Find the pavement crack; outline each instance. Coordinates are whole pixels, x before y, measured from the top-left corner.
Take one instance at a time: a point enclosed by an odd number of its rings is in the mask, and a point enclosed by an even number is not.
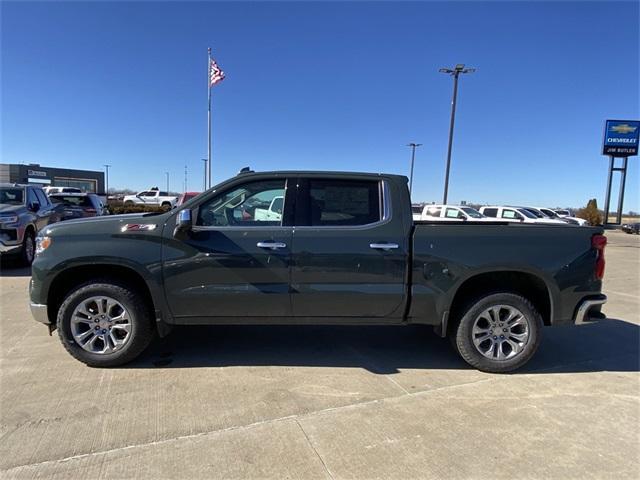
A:
[[[307,442],[310,447],[314,452],[322,464],[328,476],[333,480],[334,477],[329,469],[326,464],[324,460],[315,447],[304,429],[298,420],[299,419],[295,419],[296,423],[302,432]]]

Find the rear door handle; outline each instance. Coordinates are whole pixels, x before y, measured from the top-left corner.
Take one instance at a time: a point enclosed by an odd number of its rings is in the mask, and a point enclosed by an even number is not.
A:
[[[389,250],[394,249],[398,249],[399,245],[395,243],[371,243],[369,248],[376,249]]]
[[[261,248],[265,248],[269,249],[274,250],[285,248],[287,247],[286,243],[280,242],[257,242],[257,247]]]

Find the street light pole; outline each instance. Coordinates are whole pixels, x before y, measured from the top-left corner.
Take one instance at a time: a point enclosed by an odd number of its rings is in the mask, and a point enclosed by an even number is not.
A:
[[[204,158],[206,159],[201,159],[204,163],[204,172],[203,191],[206,191],[207,189],[207,171],[208,159]]]
[[[167,189],[167,195],[169,191],[169,172],[165,172],[166,176],[166,180],[167,186],[166,191]]]
[[[108,193],[109,175],[109,167],[111,167],[111,165],[109,164],[104,164],[104,166],[106,169],[105,188],[105,192],[107,197],[108,197]]]
[[[460,74],[473,73],[477,69],[473,68],[465,68],[465,64],[457,64],[453,69],[445,68],[441,68],[439,72],[451,75],[454,79],[450,124],[447,157],[445,179],[443,200],[443,204],[447,204],[450,168],[452,148],[455,119],[456,105],[457,99],[458,79]]]
[[[410,175],[409,184],[410,196],[411,198],[412,188],[413,178],[414,168],[415,154],[416,148],[422,145],[423,144],[411,143],[410,143],[406,145],[412,148]]]

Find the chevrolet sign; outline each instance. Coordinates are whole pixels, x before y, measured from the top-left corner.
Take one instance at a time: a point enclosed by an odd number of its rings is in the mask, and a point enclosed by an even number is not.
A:
[[[638,155],[638,148],[640,129],[640,121],[606,120],[603,145],[603,155],[618,157],[626,157]]]

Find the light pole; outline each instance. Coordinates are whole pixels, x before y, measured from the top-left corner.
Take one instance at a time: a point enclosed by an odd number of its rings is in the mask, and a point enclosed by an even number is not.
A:
[[[187,189],[187,165],[185,165],[185,169],[184,184],[184,193],[186,193]]]
[[[412,148],[411,162],[410,173],[409,185],[410,195],[411,197],[412,190],[413,176],[414,168],[415,154],[416,148],[422,145],[423,144],[412,143],[410,143],[406,145]]]
[[[447,158],[444,191],[443,204],[447,204],[449,178],[451,157],[453,137],[454,126],[457,95],[458,83],[458,78],[461,73],[465,74],[475,72],[476,68],[465,68],[465,64],[457,64],[453,69],[445,68],[441,68],[438,72],[448,74],[454,77],[454,82],[451,114],[449,134]]]
[[[204,158],[205,159],[201,159],[204,163],[204,168],[203,187],[203,191],[206,191],[207,189],[207,169],[208,159]]]
[[[167,187],[166,189],[168,195],[169,189],[169,172],[165,172],[166,176],[166,181]]]
[[[109,176],[109,167],[111,167],[111,165],[109,164],[104,164],[105,169],[106,168],[105,187],[105,192],[108,198],[108,194]]]

